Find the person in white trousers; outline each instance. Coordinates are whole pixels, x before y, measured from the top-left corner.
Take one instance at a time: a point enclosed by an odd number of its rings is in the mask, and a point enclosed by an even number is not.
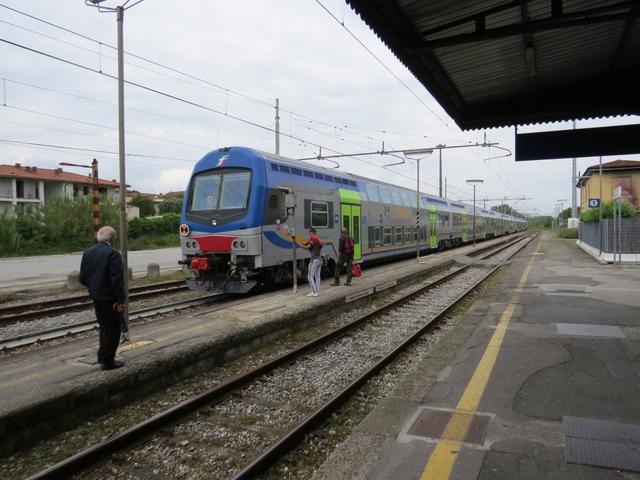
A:
[[[315,297],[319,296],[320,289],[321,271],[322,262],[321,257],[322,242],[318,236],[315,228],[309,230],[310,234],[310,238],[302,247],[310,251],[310,262],[308,268],[308,280],[311,290],[311,292],[306,296]]]

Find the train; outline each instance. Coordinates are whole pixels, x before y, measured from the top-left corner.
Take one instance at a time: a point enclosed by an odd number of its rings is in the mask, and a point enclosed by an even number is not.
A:
[[[182,256],[180,263],[190,270],[192,276],[186,281],[190,289],[215,293],[247,293],[258,285],[292,283],[295,254],[296,276],[305,279],[310,254],[300,246],[308,236],[308,229],[315,228],[322,241],[322,276],[332,276],[337,260],[340,229],[346,226],[354,242],[354,263],[366,263],[397,257],[460,246],[473,240],[484,239],[525,230],[528,223],[523,219],[476,207],[473,229],[473,206],[420,192],[419,210],[416,190],[322,167],[245,147],[225,147],[210,152],[195,164],[186,190],[181,214],[180,237]]]

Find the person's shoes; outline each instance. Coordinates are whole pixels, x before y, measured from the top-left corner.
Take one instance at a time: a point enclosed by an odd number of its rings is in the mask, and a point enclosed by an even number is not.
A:
[[[319,293],[315,292],[313,294],[312,292],[310,296],[314,297],[318,297],[319,295]]]
[[[352,286],[352,283],[351,282],[347,282],[346,284],[345,282],[345,286]]]
[[[104,370],[111,370],[123,367],[125,365],[125,361],[115,360],[113,362],[105,363],[101,364],[101,369]]]
[[[332,286],[338,286],[341,284],[338,282],[333,282],[329,285]]]
[[[307,294],[307,297],[311,297],[315,296],[313,292],[311,292]]]

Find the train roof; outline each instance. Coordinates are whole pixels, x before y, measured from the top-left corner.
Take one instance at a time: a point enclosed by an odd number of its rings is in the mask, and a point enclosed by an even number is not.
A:
[[[346,177],[354,181],[358,181],[407,191],[415,193],[413,189],[374,179],[338,170],[334,168],[329,168],[313,165],[294,159],[251,148],[234,146],[235,147],[226,147],[220,150],[228,151],[235,149],[240,149],[252,152],[262,157],[267,161],[283,163],[293,166],[302,168],[304,170],[323,172],[323,174],[335,176],[339,171],[339,176]],[[439,197],[422,191],[421,195],[426,197],[428,201],[448,207],[453,213],[457,209],[462,212],[473,213],[473,206],[465,203]],[[503,216],[498,212],[481,208],[476,205],[476,212],[485,216],[517,221],[526,221],[525,219],[516,217],[506,214]]]

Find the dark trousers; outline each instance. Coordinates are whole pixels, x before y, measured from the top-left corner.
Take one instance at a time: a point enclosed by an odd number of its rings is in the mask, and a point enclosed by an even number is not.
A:
[[[346,283],[351,283],[352,277],[352,271],[353,255],[349,254],[340,254],[335,270],[334,279],[335,283],[339,283],[340,273],[342,266],[346,264],[347,276]]]
[[[120,338],[122,321],[123,319],[122,314],[113,310],[113,304],[116,302],[94,300],[94,306],[96,315],[99,325],[99,335],[100,343],[97,355],[98,362],[102,364],[108,364],[113,363]]]

